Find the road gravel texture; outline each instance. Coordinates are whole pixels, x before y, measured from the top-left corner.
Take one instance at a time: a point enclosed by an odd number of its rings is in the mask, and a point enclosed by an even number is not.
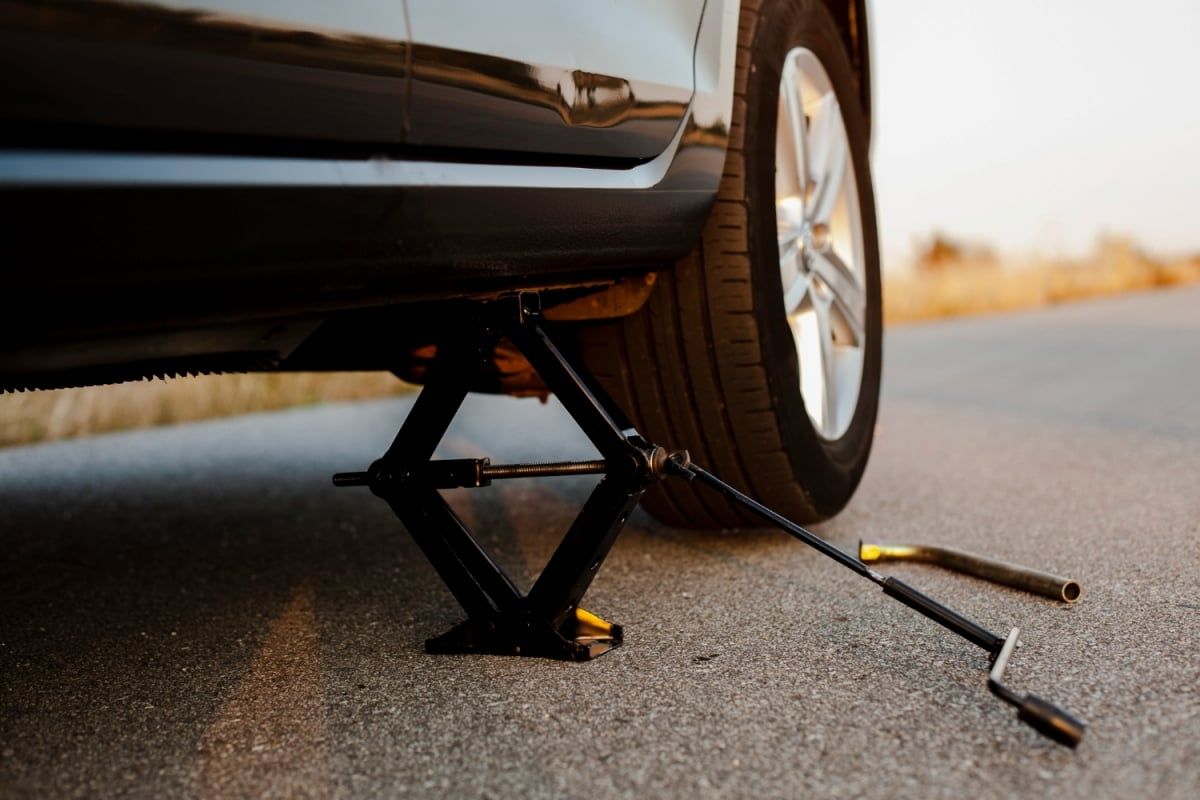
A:
[[[1011,684],[1065,705],[1090,722],[1087,738],[1075,753],[1040,738],[985,691],[985,654],[885,597],[873,586],[779,533],[702,534],[667,529],[638,511],[586,599],[586,607],[626,626],[626,646],[588,665],[503,657],[434,657],[421,644],[460,620],[460,612],[387,507],[364,489],[332,489],[330,472],[364,467],[385,448],[412,399],[329,406],[7,450],[0,458],[0,797],[570,797],[1198,797],[1200,789],[1200,291],[1186,288],[1034,312],[901,328],[888,332],[883,403],[873,461],[852,505],[818,532],[849,551],[862,539],[947,544],[1071,575],[1084,584],[1083,602],[1068,606],[916,564],[884,567],[1000,632],[1019,624],[1024,644],[1009,667]],[[571,477],[450,493],[452,502],[522,583],[531,582],[588,491],[591,480]],[[526,400],[475,396],[444,443],[443,455],[511,460],[587,456],[591,452],[559,407]]]

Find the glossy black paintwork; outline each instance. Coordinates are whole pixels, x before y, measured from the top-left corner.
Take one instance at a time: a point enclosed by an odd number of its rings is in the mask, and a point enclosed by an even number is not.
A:
[[[271,7],[246,0],[244,17],[114,0],[46,3],[35,0],[0,1],[0,145],[173,152],[412,157],[414,153],[454,158],[453,149],[481,151],[526,162],[562,163],[571,158],[635,161],[653,158],[667,146],[687,111],[691,87],[661,85],[624,77],[426,45],[412,47],[408,38],[384,38],[300,26],[263,17]],[[346,24],[355,23],[355,3],[344,4]],[[529,36],[555,35],[552,31],[530,31]]]
[[[435,307],[425,302],[538,286],[574,286],[667,265],[694,246],[719,183],[728,135],[736,4],[708,0],[696,41],[696,91],[689,101],[677,92],[597,72],[546,72],[546,68],[425,45],[408,49],[407,41],[168,10],[145,3],[0,1],[0,151],[17,149],[246,154],[245,171],[278,173],[278,156],[330,158],[361,167],[369,156],[440,162],[570,166],[564,185],[528,178],[516,165],[509,183],[437,185],[437,169],[429,182],[329,182],[241,185],[239,180],[127,186],[120,181],[28,185],[0,180],[0,233],[6,245],[0,267],[0,385],[58,385],[81,373],[85,382],[171,365],[183,369],[282,367],[311,330],[351,330],[393,306],[415,325]],[[447,127],[445,107],[419,123],[405,111],[410,92],[420,100],[431,86],[487,112]],[[366,346],[349,336],[306,367],[382,368],[391,348]],[[416,51],[438,58],[421,58],[420,79],[409,83]],[[635,178],[630,164],[655,167],[652,179]],[[461,62],[469,67],[447,77],[445,68]]]
[[[651,159],[666,148],[685,116],[692,93],[661,86],[641,86],[623,78],[583,71],[544,67],[483,55],[427,46],[414,45],[408,143],[523,153],[547,153],[559,158],[579,156],[637,160]]]
[[[246,23],[110,3],[56,5],[42,16],[33,2],[0,4],[9,42],[27,44],[0,57],[6,77],[3,110],[6,136],[32,135],[32,144],[133,150],[294,154],[299,151],[346,157],[347,143],[375,146],[398,128],[396,157],[588,166],[560,187],[512,168],[511,185],[473,186],[399,183],[268,186],[218,185],[0,185],[0,224],[6,243],[0,313],[0,384],[45,385],[98,376],[164,363],[183,370],[190,364],[277,367],[314,323],[361,310],[543,285],[570,286],[666,265],[692,247],[719,181],[726,137],[720,97],[692,104],[684,132],[670,117],[689,110],[686,104],[629,103],[625,84],[595,75],[573,75],[572,104],[540,91],[545,73],[488,58],[471,61],[491,80],[509,79],[491,98],[511,110],[524,103],[547,143],[511,154],[501,125],[473,127],[478,149],[437,144],[404,151],[404,115],[355,114],[358,102],[373,110],[372,88],[396,97],[406,51],[365,38],[247,30]],[[682,138],[649,182],[615,167],[656,154],[678,135]],[[480,98],[481,78],[461,72],[439,84]],[[84,7],[111,12],[89,32]],[[629,125],[607,140],[615,150],[600,149],[596,135]],[[583,132],[574,145],[557,137],[571,125]],[[8,77],[44,70],[37,80],[9,82]]]
[[[664,151],[685,118],[694,87],[694,49],[705,3],[692,0],[608,0],[604,3],[564,3],[553,0],[507,0],[501,4],[467,0],[408,0],[412,59],[409,144],[531,154],[647,160]]]
[[[0,1],[0,145],[15,146],[94,148],[150,151],[287,153],[291,152],[370,153],[402,144],[406,121],[408,45],[404,39],[390,40],[276,26],[249,20],[123,2],[37,2],[33,0]]]

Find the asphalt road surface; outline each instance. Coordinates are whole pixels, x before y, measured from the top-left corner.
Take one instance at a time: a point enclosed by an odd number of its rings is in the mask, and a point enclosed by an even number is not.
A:
[[[507,657],[440,657],[423,654],[422,641],[459,621],[460,612],[387,507],[364,489],[332,489],[330,472],[363,467],[385,447],[411,399],[330,406],[3,451],[0,461],[0,796],[74,796],[805,797],[1200,797],[1200,291],[1188,288],[1007,316],[909,327],[888,333],[883,409],[872,464],[853,504],[819,532],[847,550],[862,538],[949,544],[1075,576],[1086,594],[1073,608],[916,564],[889,569],[1001,632],[1019,624],[1024,643],[1008,670],[1014,686],[1062,703],[1091,723],[1076,753],[1039,738],[984,689],[985,654],[886,598],[868,583],[779,533],[701,534],[670,530],[638,512],[587,597],[586,607],[626,626],[626,646],[583,665]],[[520,579],[531,581],[591,485],[583,478],[520,482],[454,495],[453,502]],[[446,455],[523,459],[588,454],[582,438],[554,404],[474,397],[443,447]]]

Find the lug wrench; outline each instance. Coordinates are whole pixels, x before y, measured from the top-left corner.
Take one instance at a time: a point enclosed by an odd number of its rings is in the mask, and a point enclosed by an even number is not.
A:
[[[1017,643],[1019,630],[1014,628],[1007,637],[1001,637],[896,578],[882,575],[864,563],[746,495],[690,461],[686,450],[670,453],[663,471],[691,482],[697,481],[722,495],[729,501],[746,509],[882,588],[883,592],[988,652],[992,658],[988,684],[989,690],[1004,701],[1018,708],[1018,719],[1060,744],[1073,748],[1082,740],[1086,724],[1060,708],[1033,695],[1020,695],[1000,682],[1009,658]]]
[[[367,471],[334,475],[336,486],[366,486],[389,504],[468,616],[448,632],[425,642],[430,653],[484,653],[548,657],[576,661],[591,660],[622,644],[621,628],[582,609],[579,603],[647,486],[672,475],[703,484],[874,583],[891,596],[992,654],[989,687],[992,693],[1019,709],[1019,718],[1056,742],[1073,747],[1082,739],[1085,725],[1064,711],[1031,695],[1021,696],[1000,682],[1017,641],[1017,629],[1004,639],[895,578],[885,576],[691,463],[686,451],[670,452],[644,439],[588,373],[575,368],[542,325],[540,296],[526,293],[475,308],[478,325],[458,335],[447,335],[425,386],[391,446]],[[590,461],[495,465],[487,459],[433,460],[434,452],[477,378],[478,363],[489,360],[500,335],[509,336],[603,458]],[[485,487],[495,480],[585,474],[603,474],[531,589],[524,593],[439,495],[440,489]]]

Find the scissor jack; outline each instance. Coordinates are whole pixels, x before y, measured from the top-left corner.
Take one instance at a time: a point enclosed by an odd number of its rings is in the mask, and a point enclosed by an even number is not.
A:
[[[1002,638],[894,577],[887,577],[692,463],[686,451],[670,452],[644,439],[598,384],[560,351],[543,325],[539,295],[526,293],[479,305],[478,325],[443,342],[419,397],[387,452],[364,472],[340,473],[333,477],[335,486],[368,486],[392,508],[465,611],[468,618],[448,632],[425,642],[427,652],[531,655],[581,661],[594,658],[622,644],[622,628],[580,608],[580,602],[645,489],[658,480],[673,477],[701,483],[881,587],[884,592],[991,654],[990,690],[1019,709],[1018,718],[1060,743],[1073,747],[1081,740],[1085,725],[1061,709],[1031,695],[1021,696],[1001,683],[1002,673],[1017,642],[1018,630]],[[489,360],[498,341],[506,337],[523,354],[599,452],[600,460],[504,465],[492,465],[489,459],[430,460],[468,393],[479,365]],[[440,489],[484,487],[495,480],[584,474],[603,475],[529,592],[524,595],[438,493]]]

